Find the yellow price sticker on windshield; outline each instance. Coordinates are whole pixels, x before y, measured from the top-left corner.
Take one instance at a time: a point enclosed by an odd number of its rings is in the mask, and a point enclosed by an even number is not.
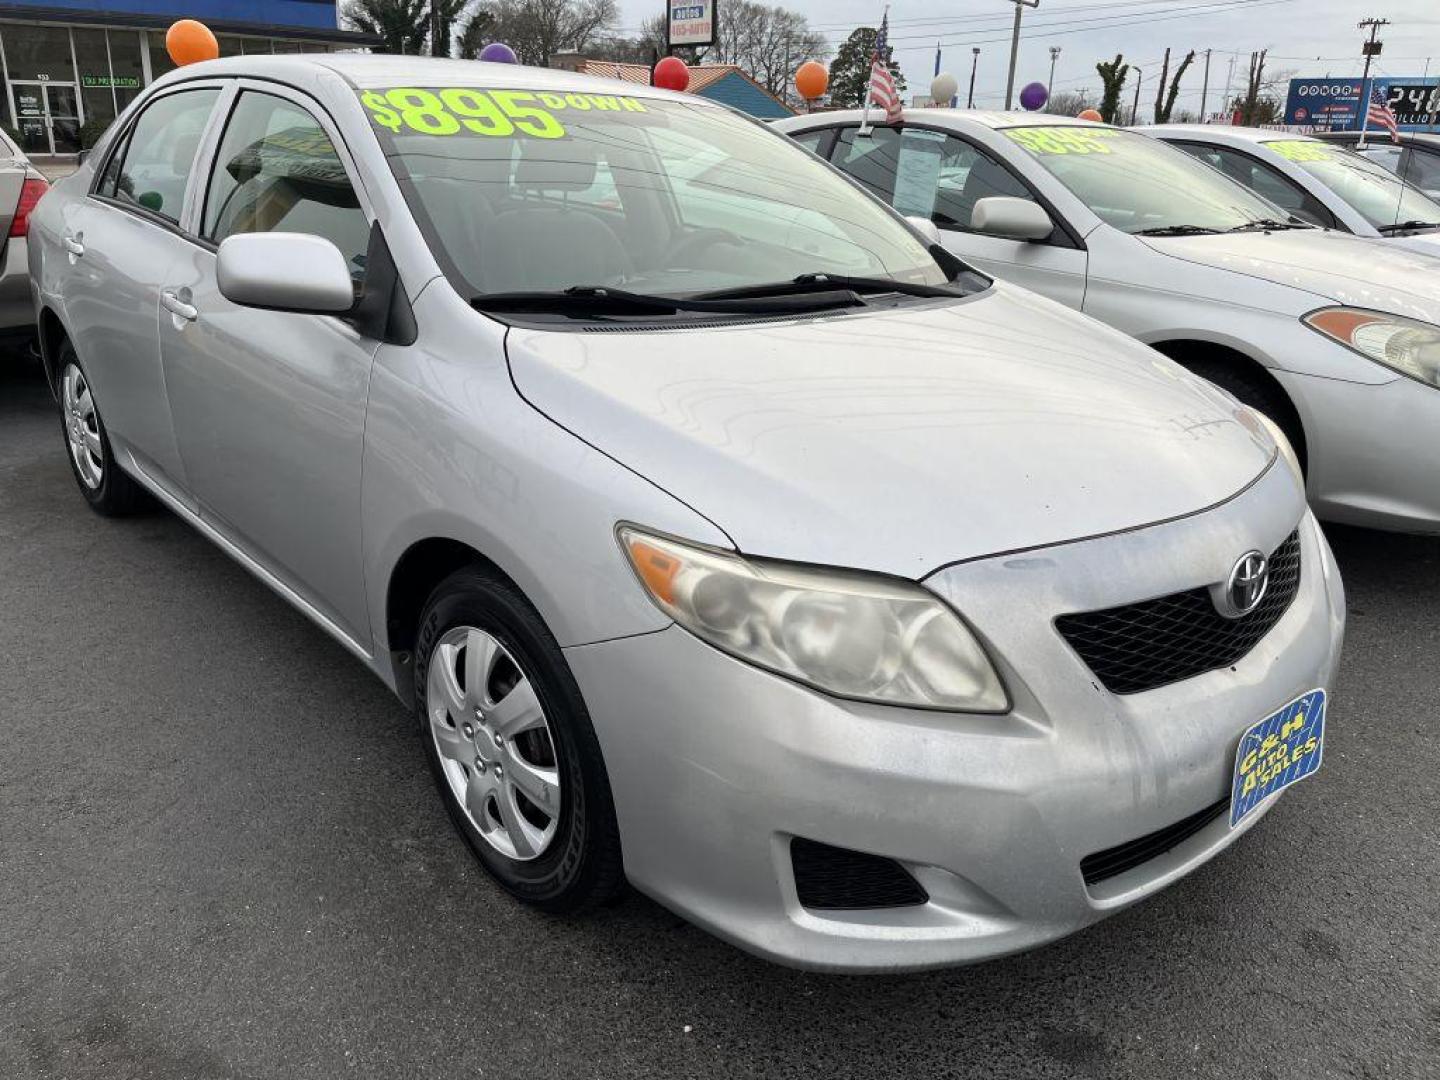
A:
[[[1004,134],[1030,152],[1037,155],[1098,154],[1109,154],[1113,152],[1111,143],[1119,135],[1115,131],[1103,128],[1093,129],[1065,126],[1048,127],[1029,127],[1006,129]]]
[[[581,93],[557,93],[461,87],[435,88],[401,87],[361,92],[360,97],[374,124],[395,134],[420,134],[442,136],[469,134],[491,137],[527,136],[544,139],[559,139],[569,134],[563,122],[554,114],[562,112],[647,112],[645,105],[635,97]]]
[[[1325,161],[1334,160],[1329,147],[1317,141],[1301,140],[1278,140],[1262,144],[1284,158],[1292,162]]]

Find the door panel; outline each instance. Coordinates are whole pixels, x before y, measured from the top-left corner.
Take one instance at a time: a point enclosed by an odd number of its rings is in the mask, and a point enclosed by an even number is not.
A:
[[[379,344],[337,318],[241,308],[222,297],[215,281],[216,253],[196,246],[172,267],[160,320],[162,358],[181,455],[204,518],[368,650],[371,639],[361,563],[360,492],[363,440],[371,365]],[[238,97],[215,155],[202,216],[203,238],[216,244],[239,232],[303,231],[335,242],[359,283],[363,281],[369,223],[327,132],[302,108],[281,96],[247,90]]]
[[[144,109],[106,168],[93,196],[68,206],[63,238],[71,268],[63,284],[65,310],[77,352],[95,388],[102,415],[112,435],[131,449],[148,475],[184,501],[185,476],[173,429],[162,369],[158,333],[160,293],[173,265],[194,246],[176,230],[196,150],[220,91],[211,86],[159,96]]]
[[[1015,283],[1078,310],[1083,307],[1089,254],[1084,250],[1057,247],[1041,243],[1017,241],[942,228],[941,235],[945,248],[981,270],[998,278]]]

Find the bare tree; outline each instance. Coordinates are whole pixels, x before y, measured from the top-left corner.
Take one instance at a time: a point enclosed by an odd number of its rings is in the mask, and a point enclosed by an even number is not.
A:
[[[1180,83],[1184,75],[1195,59],[1195,50],[1190,50],[1178,66],[1167,88],[1166,81],[1169,70],[1170,50],[1167,47],[1160,76],[1155,106],[1155,123],[1169,123],[1178,93]]]
[[[1264,70],[1265,60],[1268,50],[1262,50],[1257,53],[1253,52],[1250,59],[1247,88],[1240,104],[1240,124],[1251,125],[1270,121],[1261,118],[1263,112],[1261,105],[1261,92],[1264,79]]]
[[[489,12],[482,9],[473,11],[461,27],[458,39],[458,56],[462,59],[476,60],[484,47],[493,37],[493,15]]]
[[[793,97],[793,76],[798,67],[807,60],[825,60],[831,55],[825,36],[811,29],[804,15],[778,6],[768,6],[748,0],[733,0],[724,7],[724,16],[718,21],[719,35],[717,42],[703,54],[704,61],[734,64],[749,74],[772,94],[782,98]]]
[[[1043,111],[1051,114],[1069,116],[1077,116],[1081,111],[1094,106],[1090,100],[1088,91],[1068,91],[1055,94],[1048,99]]]
[[[616,0],[487,0],[480,7],[493,18],[493,38],[512,46],[522,64],[548,67],[552,55],[562,52],[584,52],[603,37],[617,23],[618,11]]]

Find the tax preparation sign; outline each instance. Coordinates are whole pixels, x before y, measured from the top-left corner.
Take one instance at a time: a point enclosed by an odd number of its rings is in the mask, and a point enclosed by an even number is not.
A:
[[[667,26],[668,44],[672,47],[686,46],[697,47],[712,45],[716,38],[716,8],[718,0],[667,0]]]
[[[1400,130],[1427,130],[1431,124],[1440,123],[1440,78],[1386,76],[1373,78],[1367,86],[1359,78],[1291,79],[1284,120],[1287,125],[1307,126],[1322,130],[1359,130],[1363,119],[1362,103],[1369,99],[1368,87],[1378,90],[1395,113]]]

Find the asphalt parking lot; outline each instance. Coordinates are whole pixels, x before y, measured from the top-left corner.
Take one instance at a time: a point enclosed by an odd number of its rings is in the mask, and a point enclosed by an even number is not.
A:
[[[73,487],[52,405],[34,367],[5,359],[0,376],[0,1078],[539,1077],[1392,1077],[1440,1077],[1440,794],[1436,696],[1440,696],[1440,541],[1331,529],[1350,595],[1350,631],[1320,774],[1296,788],[1240,845],[1155,899],[1043,951],[974,968],[912,977],[845,978],[790,972],[747,957],[637,896],[586,920],[556,921],[517,907],[483,877],[445,819],[408,714],[349,655],[192,531],[164,512],[118,523],[92,516]]]

